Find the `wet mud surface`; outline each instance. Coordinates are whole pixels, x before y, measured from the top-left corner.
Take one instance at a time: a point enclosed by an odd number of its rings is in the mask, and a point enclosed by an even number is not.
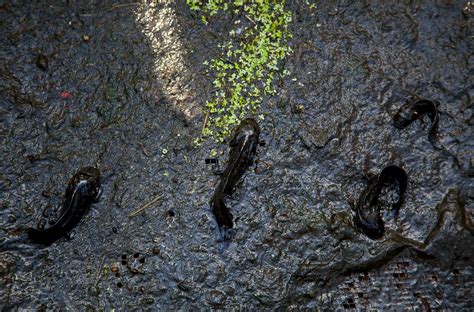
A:
[[[293,18],[291,44],[295,52],[284,64],[292,75],[278,81],[278,95],[267,99],[259,113],[264,115],[260,136],[267,144],[258,147],[258,169],[248,171],[229,203],[235,221],[233,242],[225,248],[218,242],[217,227],[208,203],[219,180],[205,160],[213,147],[218,149],[220,162],[225,165],[228,146],[209,143],[195,149],[191,141],[200,134],[203,120],[202,106],[214,90],[202,61],[217,56],[216,45],[227,38],[233,16],[216,17],[205,27],[181,2],[161,1],[145,4],[104,2],[0,1],[0,48],[1,158],[0,302],[3,309],[32,308],[53,310],[100,308],[135,309],[169,308],[173,309],[249,307],[255,309],[315,308],[328,309],[467,310],[473,306],[473,167],[472,8],[464,1],[440,1],[436,5],[405,1],[389,5],[353,1],[324,1],[313,11],[302,1],[288,2]],[[47,248],[29,243],[24,229],[37,225],[44,209],[60,206],[69,177],[81,166],[96,166],[101,170],[104,193],[72,233],[70,240],[62,239]],[[404,168],[409,183],[397,218],[384,211],[385,233],[381,240],[371,240],[353,226],[352,211],[369,178],[391,163]],[[434,149],[428,139],[430,118],[422,118],[401,131],[394,126],[393,117],[403,104],[418,97],[440,102],[437,143],[445,152]]]

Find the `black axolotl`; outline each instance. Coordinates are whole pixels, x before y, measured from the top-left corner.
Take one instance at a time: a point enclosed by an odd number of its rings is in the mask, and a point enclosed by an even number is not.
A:
[[[354,221],[356,225],[365,235],[371,239],[378,239],[384,236],[384,222],[382,218],[380,210],[379,196],[383,188],[394,183],[398,184],[398,196],[396,201],[391,204],[391,208],[394,213],[397,214],[403,202],[405,193],[407,186],[407,174],[402,168],[394,165],[389,165],[382,169],[379,175],[372,177],[369,181],[368,185],[361,195],[359,199],[355,210]]]
[[[232,139],[229,143],[230,149],[227,166],[221,175],[220,181],[211,200],[210,205],[224,240],[230,239],[229,229],[233,228],[233,217],[229,210],[225,204],[225,197],[232,195],[238,182],[242,177],[249,166],[253,164],[256,153],[256,149],[259,142],[260,129],[257,123],[254,119],[248,118],[241,122],[239,126],[235,129]]]
[[[100,173],[98,169],[89,166],[80,168],[73,176],[70,180],[66,189],[64,202],[57,221],[51,226],[45,229],[37,229],[31,228],[27,230],[30,240],[37,244],[50,245],[60,238],[67,236],[70,231],[79,223],[82,218],[89,210],[91,205],[99,200],[102,190],[100,182]]]
[[[440,149],[435,140],[436,138],[437,128],[439,121],[438,110],[437,105],[435,102],[425,99],[417,99],[406,104],[402,106],[394,117],[394,123],[395,127],[399,129],[403,129],[410,125],[414,121],[418,119],[422,116],[426,114],[430,118],[431,122],[428,138],[435,149]]]

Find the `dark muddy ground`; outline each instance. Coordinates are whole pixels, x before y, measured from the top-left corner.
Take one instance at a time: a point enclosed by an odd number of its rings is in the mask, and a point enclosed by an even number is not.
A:
[[[303,1],[288,2],[294,18],[292,46],[295,52],[284,65],[292,74],[278,82],[278,95],[267,99],[263,106],[262,138],[268,143],[259,149],[259,170],[248,172],[231,205],[236,221],[236,237],[226,250],[216,242],[216,226],[207,204],[218,180],[204,162],[211,148],[218,147],[222,164],[228,147],[208,144],[195,150],[191,142],[200,133],[203,117],[200,109],[213,90],[202,61],[217,55],[216,45],[226,39],[236,17],[221,16],[204,27],[182,2],[160,1],[156,4],[79,1],[0,1],[0,77],[2,138],[0,265],[2,310],[32,308],[61,310],[94,308],[138,309],[167,308],[174,309],[247,307],[255,309],[295,308],[425,310],[469,310],[473,305],[473,168],[472,7],[465,1],[407,2],[374,5],[367,1],[324,1],[311,11]],[[103,173],[104,195],[67,240],[63,239],[46,249],[27,243],[23,229],[36,225],[44,209],[60,205],[67,181],[79,166],[97,165]],[[386,212],[386,233],[383,239],[373,242],[354,229],[350,210],[366,184],[365,176],[376,174],[387,164],[403,165],[409,176],[406,200],[396,221]],[[429,120],[417,121],[402,131],[395,128],[391,119],[401,105],[416,95],[441,102],[438,141],[448,152],[436,151],[428,140]],[[34,63],[38,55],[46,55],[49,62],[45,72]],[[130,214],[151,201],[150,207],[130,218]]]

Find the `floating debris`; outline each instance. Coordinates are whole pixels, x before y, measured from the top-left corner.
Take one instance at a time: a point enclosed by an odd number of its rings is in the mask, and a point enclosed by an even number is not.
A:
[[[63,91],[59,93],[60,98],[63,99],[71,99],[73,97],[72,93],[71,93],[67,91]]]

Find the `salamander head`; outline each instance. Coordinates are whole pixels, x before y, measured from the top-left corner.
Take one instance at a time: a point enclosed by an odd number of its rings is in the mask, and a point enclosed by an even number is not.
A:
[[[399,183],[400,192],[403,193],[405,192],[407,186],[407,182],[408,178],[406,173],[404,169],[398,166],[394,165],[389,165],[385,167],[381,170],[381,171],[378,178],[378,183],[382,184],[389,180],[394,179]]]
[[[73,177],[71,178],[70,183],[76,185],[81,190],[81,194],[86,197],[93,202],[97,202],[102,192],[102,188],[100,182],[100,172],[96,167],[87,166],[79,169]]]
[[[401,107],[397,113],[394,117],[394,124],[396,128],[402,129],[408,126],[412,122],[420,117],[426,113],[432,121],[435,122],[437,118],[437,107],[435,103],[429,100],[423,99],[416,99],[416,100],[409,102]]]
[[[434,121],[438,113],[437,109],[437,105],[432,101],[425,99],[421,99],[414,101],[411,107],[413,114],[417,114],[417,116],[420,116],[424,114],[428,115],[431,120]]]
[[[231,147],[239,145],[241,142],[250,137],[256,137],[258,141],[258,138],[260,133],[260,129],[257,123],[254,119],[250,118],[246,118],[248,119],[244,119],[234,131],[232,139],[229,144]]]

